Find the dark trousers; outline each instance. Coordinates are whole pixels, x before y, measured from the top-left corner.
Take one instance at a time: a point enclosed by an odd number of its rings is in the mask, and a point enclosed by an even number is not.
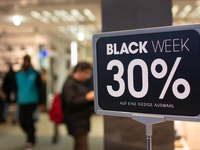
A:
[[[88,146],[87,135],[80,135],[82,136],[74,137],[75,139],[75,145],[74,150],[88,150]]]
[[[3,112],[4,108],[4,103],[2,98],[0,96],[0,122],[4,122]]]
[[[36,105],[34,104],[30,104],[32,105],[20,105],[19,112],[19,116],[20,124],[22,128],[25,132],[27,136],[27,142],[33,143],[34,145],[35,141],[35,134],[34,119],[34,112],[36,109]]]

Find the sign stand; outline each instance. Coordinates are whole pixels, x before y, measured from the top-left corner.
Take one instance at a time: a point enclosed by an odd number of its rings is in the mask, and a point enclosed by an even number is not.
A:
[[[151,138],[152,134],[152,125],[146,125],[146,129],[147,141],[147,150],[152,150],[152,136]]]
[[[191,121],[200,122],[200,100],[199,102],[200,94],[199,86],[200,82],[200,62],[199,64],[200,56],[200,24],[196,25],[175,26],[122,31],[97,34],[93,36],[93,53],[95,105],[95,112],[99,114],[115,116],[130,117],[135,120],[146,125],[147,145],[147,150],[152,150],[152,125],[158,123],[168,120]],[[158,65],[161,67],[160,71],[156,69]],[[179,86],[184,87],[179,89]],[[134,69],[138,67],[141,69]]]
[[[158,123],[163,122],[165,121],[165,117],[163,116],[151,116],[137,115],[133,114],[132,116],[132,120],[133,119],[146,125],[146,129],[147,141],[147,150],[152,150],[152,136],[151,138],[152,134],[152,125]]]

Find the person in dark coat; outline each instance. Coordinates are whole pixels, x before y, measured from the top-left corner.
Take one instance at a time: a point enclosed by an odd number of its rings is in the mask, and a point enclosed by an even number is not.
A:
[[[90,107],[91,107],[90,103],[94,101],[94,91],[90,91],[88,87],[84,84],[91,76],[92,72],[92,68],[90,64],[86,62],[79,62],[76,67],[73,74],[67,80],[64,85],[63,90],[61,96],[62,105],[64,116],[64,121],[66,124],[68,129],[68,133],[74,137],[75,141],[75,143],[74,150],[88,150],[88,146],[87,135],[90,129],[90,123],[89,119],[92,113]]]
[[[9,111],[9,109],[11,105],[15,105],[16,100],[15,97],[16,86],[15,77],[15,73],[13,69],[12,70],[12,66],[13,65],[9,64],[9,70],[5,77],[3,81],[3,85],[2,86],[4,94],[5,92],[6,97],[5,106],[4,105],[3,121],[5,121]],[[14,111],[13,118],[13,123],[15,122],[17,118],[16,117],[15,113]]]
[[[5,121],[4,117],[3,116],[4,107],[4,103],[3,96],[4,94],[1,87],[0,89],[0,123],[4,123]]]

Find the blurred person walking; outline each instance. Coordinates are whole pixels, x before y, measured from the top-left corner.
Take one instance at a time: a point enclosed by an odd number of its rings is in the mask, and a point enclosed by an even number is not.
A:
[[[3,93],[2,88],[0,88],[0,123],[4,123],[5,121],[3,116],[4,106],[4,101],[3,99],[4,95],[4,91]]]
[[[46,71],[43,67],[41,70],[40,77],[41,75],[41,82],[42,80],[41,85],[41,89],[43,94],[42,95],[42,100],[44,104],[45,108],[44,112],[45,111],[47,111],[47,98],[46,89],[47,83],[46,85],[47,80],[47,76]]]
[[[24,57],[24,61],[22,67],[22,69],[17,72],[15,76],[16,80],[17,89],[16,96],[17,102],[19,105],[19,116],[20,124],[27,136],[27,139],[26,150],[32,150],[33,147],[36,142],[35,135],[35,129],[34,124],[35,118],[34,113],[36,109],[38,104],[40,104],[40,109],[43,109],[44,106],[41,104],[43,103],[41,97],[42,97],[41,88],[41,81],[39,73],[34,70],[31,64],[31,59],[29,55],[25,55]]]
[[[3,82],[2,88],[4,93],[5,93],[6,98],[4,107],[3,118],[3,122],[7,121],[6,120],[6,118],[9,112],[10,106],[11,106],[15,107],[16,110],[13,113],[13,123],[14,125],[18,117],[18,113],[16,116],[17,111],[16,107],[15,106],[16,99],[15,98],[16,85],[15,78],[15,73],[13,69],[11,64],[9,64],[9,70],[4,79]]]
[[[61,95],[62,107],[64,115],[64,123],[66,124],[68,131],[69,134],[73,136],[75,141],[74,150],[88,150],[88,144],[87,135],[90,129],[90,122],[89,120],[92,112],[90,108],[91,108],[91,104],[94,100],[94,91],[90,91],[85,85],[86,81],[90,78],[91,78],[92,72],[92,67],[89,63],[85,62],[81,62],[79,63],[78,63],[74,70],[74,73],[69,77],[68,78],[64,85],[63,90]]]

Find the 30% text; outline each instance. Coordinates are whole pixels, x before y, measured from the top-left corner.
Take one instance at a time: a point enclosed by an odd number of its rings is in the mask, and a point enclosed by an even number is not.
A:
[[[131,95],[136,98],[140,98],[145,97],[149,89],[149,84],[148,67],[145,61],[141,59],[133,59],[129,64],[127,70],[127,79],[128,89]],[[110,61],[107,66],[107,70],[112,70],[115,65],[118,69],[117,73],[113,75],[113,80],[118,82],[119,84],[119,89],[114,91],[112,85],[107,85],[107,90],[110,95],[114,97],[119,97],[123,95],[125,90],[125,83],[122,77],[124,73],[124,67],[121,61],[116,59]],[[175,97],[179,99],[184,99],[188,97],[191,89],[189,84],[188,81],[182,78],[177,78],[172,84],[172,91]],[[153,76],[157,79],[161,79],[165,77],[168,71],[168,67],[166,63],[163,59],[157,58],[152,63],[150,69]],[[163,99],[167,91],[175,73],[181,61],[182,57],[177,57],[169,74],[159,97],[159,99]],[[141,67],[142,83],[142,87],[140,91],[136,90],[134,86],[134,68],[137,66]],[[178,88],[181,84],[184,88],[184,90],[180,92]],[[157,71],[156,68],[158,65],[162,67],[161,71]]]

